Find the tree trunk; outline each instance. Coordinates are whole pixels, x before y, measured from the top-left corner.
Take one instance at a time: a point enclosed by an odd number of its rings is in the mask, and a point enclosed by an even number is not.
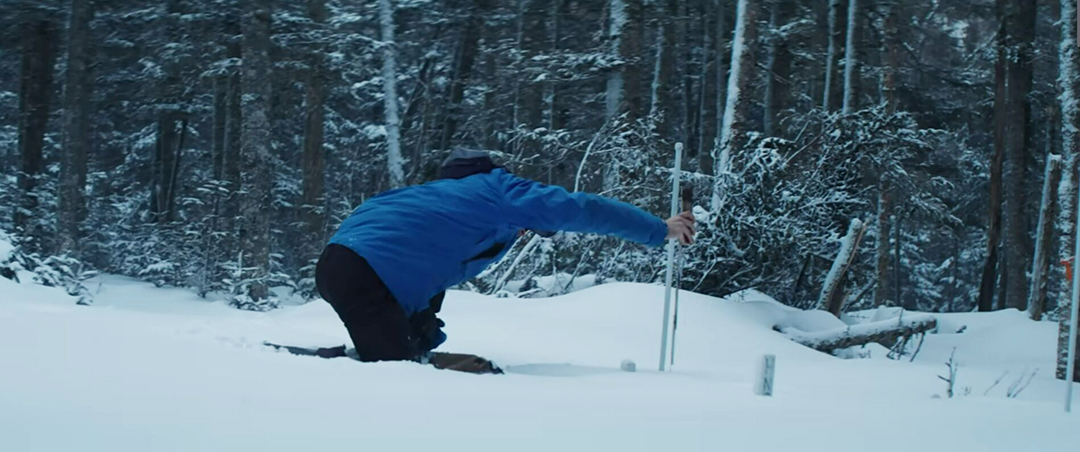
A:
[[[243,60],[242,83],[244,92],[242,100],[241,159],[242,165],[240,211],[241,222],[242,264],[244,271],[244,279],[250,281],[247,294],[253,303],[259,304],[268,299],[269,293],[266,280],[269,272],[269,246],[270,242],[269,217],[271,206],[271,178],[270,165],[271,155],[270,116],[271,89],[270,30],[271,15],[270,0],[252,0],[245,3],[241,25],[243,30]]]
[[[758,5],[757,1],[739,0],[737,7],[735,34],[733,40],[731,61],[727,89],[727,100],[721,132],[719,151],[714,160],[714,173],[717,177],[713,188],[712,205],[715,210],[720,202],[720,194],[724,187],[725,175],[731,171],[730,163],[732,154],[741,151],[746,144],[750,130],[750,112],[753,107],[752,94],[756,64],[754,49],[757,45],[757,27]]]
[[[697,143],[700,131],[700,125],[697,99],[702,95],[702,81],[694,77],[697,61],[697,50],[700,46],[693,23],[697,21],[690,19],[706,15],[703,1],[692,2],[682,1],[679,8],[681,12],[678,14],[682,46],[684,50],[684,59],[682,67],[685,93],[681,101],[681,105],[684,127],[684,135],[683,142],[685,146],[684,158],[689,162],[701,161],[697,147],[688,144]]]
[[[993,310],[994,290],[996,286],[999,243],[1001,238],[1003,164],[1005,151],[1006,119],[1006,64],[1007,60],[1005,16],[1004,5],[1006,0],[996,0],[999,25],[996,38],[995,86],[993,106],[994,128],[993,140],[994,150],[990,167],[990,182],[987,257],[982,270],[978,302],[978,310],[984,312]]]
[[[173,220],[175,213],[174,209],[175,205],[177,172],[179,168],[181,150],[188,120],[181,113],[174,111],[167,111],[158,115],[158,136],[156,141],[155,156],[153,163],[153,178],[151,212],[159,225],[165,225]],[[175,105],[174,101],[165,101],[170,105]]]
[[[222,218],[227,199],[222,192],[224,173],[228,108],[228,76],[222,75],[213,78],[213,118],[211,150],[211,185],[214,189],[211,195],[212,203],[211,218],[207,227],[203,232],[203,247],[202,251],[204,275],[198,289],[199,297],[204,297],[213,287],[215,281],[221,281],[220,260],[229,243],[228,234],[219,235],[223,230],[227,230],[228,221]]]
[[[159,113],[156,126],[154,154],[151,163],[151,177],[150,190],[149,209],[151,217],[156,221],[161,222],[162,220],[164,209],[162,205],[163,193],[164,192],[162,184],[164,160],[163,142],[166,136],[165,123],[161,113]]]
[[[672,46],[671,50],[678,58],[675,64],[678,69],[676,77],[681,76],[680,91],[677,100],[677,125],[679,132],[679,138],[684,144],[690,142],[694,136],[693,131],[691,110],[690,106],[693,95],[693,82],[691,72],[691,65],[693,58],[693,46],[689,24],[690,9],[686,1],[669,0],[672,8],[680,20],[676,20],[674,25],[676,46]],[[694,149],[690,149],[685,156],[687,159],[694,158]],[[711,174],[712,168],[707,169]]]
[[[622,2],[623,6],[622,17],[621,21],[612,19],[614,45],[613,50],[623,63],[615,73],[618,75],[620,89],[615,93],[615,104],[616,113],[620,115],[625,114],[628,121],[632,123],[641,118],[645,110],[645,90],[642,83],[647,72],[641,54],[643,47],[643,36],[644,8],[642,0],[613,0],[613,4]],[[611,104],[613,92],[609,89],[608,94],[609,108]]]
[[[233,68],[231,73],[227,75],[227,84],[223,158],[223,177],[227,191],[227,198],[224,204],[223,217],[225,221],[223,227],[228,232],[225,236],[224,251],[228,256],[233,256],[240,252],[238,231],[240,227],[241,177],[241,163],[242,101],[243,88],[242,83],[242,68]],[[242,33],[239,17],[229,16],[226,20],[226,33],[229,37],[226,46],[226,56],[237,61],[242,59]]]
[[[179,139],[185,131],[178,125],[185,120],[186,114],[181,108],[183,90],[181,75],[183,62],[165,54],[162,66],[164,77],[159,88],[156,147],[152,168],[151,202],[150,209],[153,217],[162,227],[174,219],[175,189],[173,182],[176,178],[174,171],[178,166],[180,148]],[[167,15],[165,21],[164,34],[166,42],[172,45],[179,45],[184,33],[185,23],[181,17],[184,13],[181,0],[169,0],[166,4]]]
[[[708,144],[707,148],[702,150],[702,154],[699,158],[701,171],[707,174],[712,174],[715,165],[714,157],[718,152],[720,136],[722,130],[726,105],[727,82],[729,76],[728,65],[730,58],[727,51],[728,27],[728,12],[729,2],[724,0],[716,0],[715,5],[717,13],[716,35],[715,44],[716,61],[715,81],[716,87],[714,100],[715,104],[715,117],[716,125],[714,142]]]
[[[212,168],[212,180],[221,181],[224,176],[224,169],[226,142],[226,131],[228,104],[228,76],[221,75],[213,79],[213,119],[211,148]]]
[[[898,55],[900,43],[899,42],[897,24],[901,2],[886,2],[886,10],[882,30],[884,49],[884,63],[882,69],[882,97],[886,107],[886,111],[891,114],[897,110],[897,73],[899,66]]]
[[[1007,88],[1007,113],[1011,126],[1006,136],[1007,150],[1007,163],[1004,176],[1005,196],[1005,211],[1004,215],[1006,239],[1005,246],[1008,265],[1005,275],[1007,279],[1006,306],[1022,310],[1026,309],[1028,288],[1025,263],[1031,262],[1031,241],[1029,236],[1028,213],[1026,204],[1026,166],[1029,155],[1034,155],[1030,97],[1033,82],[1035,25],[1036,21],[1036,2],[1029,0],[1015,0],[1013,14],[1006,28],[1014,41],[1012,57],[1009,61]]]
[[[1007,308],[1006,304],[1009,281],[1007,277],[1009,266],[1009,257],[1008,253],[1004,253],[1004,241],[999,247],[999,255],[1001,255],[1002,259],[998,276],[998,285],[996,301],[994,309],[997,310],[1003,310]]]
[[[562,83],[559,76],[555,76],[550,83],[550,100],[548,106],[548,129],[554,131],[563,129],[567,121],[567,112],[563,101],[562,90]],[[552,23],[551,44],[551,50],[553,54],[558,54],[562,47],[561,43],[564,37],[564,26],[562,17],[565,6],[564,3],[568,0],[555,0],[551,2],[551,19]]]
[[[885,177],[883,168],[878,176],[878,190],[877,241],[875,253],[875,262],[877,278],[877,284],[875,288],[875,306],[888,305],[889,282],[891,281],[889,251],[890,224],[892,201],[891,185]],[[884,6],[886,9],[882,27],[883,52],[882,85],[882,101],[885,105],[887,114],[892,114],[897,110],[896,75],[898,68],[898,54],[899,42],[897,28],[898,9],[902,6],[899,2],[887,1]]]
[[[650,99],[648,116],[655,124],[660,140],[665,141],[668,137],[666,130],[671,120],[664,115],[665,110],[661,103],[665,93],[662,87],[671,77],[671,50],[665,51],[665,46],[670,42],[667,35],[670,28],[670,19],[666,20],[657,20],[657,25],[653,49],[654,53],[654,62],[653,75],[650,90]]]
[[[610,52],[612,59],[618,60],[621,56],[620,51],[622,30],[626,23],[626,0],[610,0],[609,5],[608,36],[610,44]],[[618,69],[608,71],[605,96],[606,104],[606,118],[610,121],[619,114],[619,108],[622,103],[623,85],[623,70]]]
[[[530,134],[543,124],[543,83],[536,81],[537,76],[532,59],[546,51],[547,25],[547,2],[539,0],[526,0],[522,5],[520,21],[521,27],[518,45],[521,53],[519,73],[517,83],[517,100],[515,116],[515,127]],[[532,136],[521,137],[518,148],[522,155],[528,157],[538,155],[541,149],[541,142]]]
[[[961,239],[960,234],[964,233],[962,228],[955,228],[953,231],[952,257],[953,259],[951,267],[951,279],[950,290],[946,299],[953,300],[948,307],[950,311],[958,311],[962,309],[971,309],[965,305],[965,308],[959,308],[955,306],[955,301],[966,301],[960,295],[962,289],[961,285],[967,286],[960,278],[961,246]]]
[[[1056,155],[1049,155],[1047,161],[1037,231],[1035,252],[1032,267],[1028,306],[1029,314],[1032,320],[1040,321],[1044,312],[1047,292],[1047,276],[1050,263],[1053,224],[1051,222],[1056,212],[1057,204],[1057,190],[1061,177],[1061,157]]]
[[[766,109],[761,121],[761,132],[770,137],[777,135],[777,89],[778,81],[776,72],[781,42],[780,29],[780,16],[781,0],[769,2],[769,26],[763,34],[765,43],[765,99],[761,101],[761,107]]]
[[[764,68],[767,78],[762,105],[764,109],[763,120],[763,132],[766,137],[778,136],[777,125],[779,121],[779,112],[782,108],[783,102],[787,94],[783,89],[788,83],[788,70],[790,66],[790,57],[787,53],[787,39],[779,29],[787,21],[790,2],[783,0],[775,0],[770,3],[768,34],[765,40],[765,49]]]
[[[37,195],[37,182],[44,169],[43,153],[45,132],[48,124],[52,87],[53,68],[55,63],[56,35],[55,24],[46,18],[24,21],[21,36],[23,40],[19,99],[20,103],[19,136],[20,170],[17,181],[20,198],[20,208],[15,210],[14,219],[15,227],[21,229],[27,241],[23,249],[31,253],[42,251],[44,247],[43,242],[46,237],[41,218],[34,218],[39,212],[39,203]]]
[[[889,304],[888,296],[891,278],[890,271],[890,247],[891,225],[889,220],[892,216],[892,199],[891,186],[883,175],[879,175],[875,251],[875,265],[876,283],[874,293],[874,306],[883,306]]]
[[[623,125],[634,126],[641,117],[644,111],[646,97],[642,83],[646,72],[641,55],[643,39],[644,6],[642,0],[610,0],[610,26],[609,35],[612,57],[621,62],[619,66],[608,74],[606,97],[606,112],[609,121],[620,121]],[[603,170],[602,185],[605,190],[613,189],[621,185],[621,176],[616,165],[605,165]],[[632,143],[632,147],[641,143]]]
[[[1061,0],[1061,43],[1059,47],[1059,83],[1061,90],[1058,99],[1061,105],[1062,127],[1061,133],[1063,158],[1062,178],[1058,191],[1060,208],[1057,223],[1059,258],[1063,260],[1073,257],[1076,237],[1077,177],[1080,170],[1080,103],[1080,52],[1077,48],[1077,5],[1075,0]],[[1066,379],[1068,340],[1070,321],[1071,281],[1062,276],[1059,280],[1057,305],[1060,319],[1056,376],[1060,379]],[[1075,374],[1080,383],[1080,365]]]
[[[677,13],[677,7],[669,0],[663,8],[657,7],[661,16],[658,20],[655,45],[655,63],[651,93],[651,98],[649,115],[656,123],[656,129],[665,149],[669,144],[681,139],[679,132],[681,128],[678,106],[678,93],[679,85],[677,77],[676,62],[680,60],[679,52],[681,45],[676,39],[676,26],[674,18]]]
[[[428,122],[430,114],[431,96],[429,95],[432,79],[436,74],[435,67],[436,57],[430,54],[424,57],[419,69],[417,79],[409,95],[404,114],[401,116],[400,135],[404,137],[410,135],[415,135],[414,144],[408,149],[402,149],[402,157],[409,162],[405,166],[406,184],[415,183],[422,183],[434,177],[434,168],[424,168],[422,162],[428,139]]]
[[[384,93],[384,109],[387,140],[387,160],[389,179],[389,184],[391,189],[403,187],[405,183],[404,164],[400,142],[400,121],[398,111],[398,102],[396,84],[396,54],[393,16],[394,8],[390,0],[379,0],[380,25],[382,41],[383,66],[382,73]]]
[[[62,152],[59,183],[59,206],[57,232],[59,253],[79,256],[82,242],[81,226],[86,217],[86,205],[85,194],[89,140],[90,91],[91,87],[89,71],[90,50],[89,46],[92,41],[90,34],[90,21],[93,15],[92,3],[88,0],[72,0],[68,36],[68,53],[66,79],[64,90],[62,125]]]
[[[430,83],[436,59],[429,55],[423,58],[418,71],[417,81],[414,85],[408,97],[407,105],[404,112],[401,116],[401,123],[399,128],[404,134],[408,134],[412,127],[415,117],[419,116],[418,111],[426,98],[427,90]],[[419,133],[422,133],[423,128],[421,128]]]
[[[311,50],[309,75],[305,98],[305,111],[304,150],[302,166],[303,179],[300,212],[306,233],[301,248],[303,252],[301,259],[302,265],[317,257],[323,245],[325,226],[323,197],[324,193],[324,116],[326,92],[326,70],[323,55],[326,51],[319,46]],[[324,26],[327,16],[325,0],[308,0],[308,13],[313,23],[320,27]]]
[[[902,255],[902,223],[900,215],[893,215],[892,218],[894,225],[895,232],[894,241],[893,276],[895,302],[897,306],[903,306],[901,273]]]
[[[709,154],[715,140],[716,131],[715,110],[716,87],[715,64],[720,59],[722,54],[717,51],[715,43],[720,37],[715,33],[720,27],[710,26],[715,23],[712,18],[722,22],[722,6],[713,2],[705,2],[704,7],[705,13],[701,18],[704,31],[702,43],[703,57],[700,76],[701,84],[700,94],[698,101],[699,135],[695,153],[700,157],[700,163],[705,166],[708,162],[703,158]]]
[[[1070,330],[1071,321],[1076,321],[1071,319],[1071,310],[1066,303],[1059,321],[1058,344],[1058,356],[1055,377],[1063,380],[1067,378],[1068,360],[1068,341]],[[1073,364],[1074,368],[1074,382],[1080,383],[1080,359],[1075,359]],[[1080,346],[1080,333],[1077,338],[1073,339],[1077,341],[1077,346]]]
[[[836,97],[839,92],[837,88],[838,70],[841,50],[844,46],[843,4],[842,0],[829,0],[828,20],[829,32],[829,43],[826,58],[825,81],[822,109],[826,111],[830,111],[835,108],[838,103]]]
[[[166,221],[170,222],[174,221],[176,209],[175,205],[179,176],[183,154],[182,153],[188,128],[189,119],[186,115],[180,118],[179,129],[179,134],[177,139],[175,148],[172,152],[173,156],[172,165],[169,171],[169,176],[166,182],[166,188],[168,194],[166,208],[167,213]]]
[[[840,248],[824,283],[819,300],[819,305],[824,306],[826,310],[839,318],[842,311],[844,298],[843,283],[846,273],[857,255],[857,250],[866,229],[866,225],[858,219],[853,219],[850,223],[847,233],[841,242]]]
[[[483,101],[484,111],[489,113],[485,115],[485,119],[481,127],[481,143],[488,149],[494,149],[498,148],[498,138],[495,132],[495,121],[498,115],[493,113],[497,108],[495,101],[495,89],[493,88],[498,82],[496,66],[495,53],[492,47],[493,32],[489,32],[485,34],[484,43],[485,48],[484,55],[483,73],[485,82],[489,88],[484,91],[483,96]]]
[[[849,0],[848,4],[846,38],[844,64],[844,83],[842,113],[849,114],[857,108],[856,80],[858,67],[856,44],[857,46],[858,16],[859,10],[857,0]]]
[[[472,10],[464,25],[460,44],[455,57],[450,87],[449,100],[443,115],[445,119],[440,136],[439,149],[449,149],[451,141],[456,130],[465,88],[468,83],[476,57],[484,16],[491,7],[486,0],[474,0]]]

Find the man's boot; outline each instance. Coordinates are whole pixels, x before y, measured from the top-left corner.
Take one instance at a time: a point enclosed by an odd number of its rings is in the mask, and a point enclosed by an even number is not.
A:
[[[428,363],[439,369],[443,369],[480,374],[502,374],[503,372],[497,365],[486,359],[475,355],[438,352],[432,352],[427,359]]]

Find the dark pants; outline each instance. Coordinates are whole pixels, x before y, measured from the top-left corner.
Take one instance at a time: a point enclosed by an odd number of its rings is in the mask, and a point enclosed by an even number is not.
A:
[[[392,294],[365,259],[346,247],[331,243],[324,250],[316,266],[315,278],[317,288],[321,296],[332,306],[347,329],[361,361],[406,360],[417,360],[420,354],[430,350],[426,337],[433,327],[437,329],[441,325],[434,315],[438,310],[438,305],[408,318]]]

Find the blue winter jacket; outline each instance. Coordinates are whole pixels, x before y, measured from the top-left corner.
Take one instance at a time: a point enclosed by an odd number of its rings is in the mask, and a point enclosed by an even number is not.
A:
[[[452,286],[473,278],[492,262],[501,258],[511,247],[521,229],[581,232],[611,235],[652,246],[661,246],[668,230],[664,221],[632,205],[581,192],[570,193],[559,186],[549,186],[521,178],[499,168],[487,173],[476,174],[460,179],[445,179],[385,192],[367,200],[344,221],[329,242],[349,248],[367,260],[409,316],[426,309],[432,297]]]

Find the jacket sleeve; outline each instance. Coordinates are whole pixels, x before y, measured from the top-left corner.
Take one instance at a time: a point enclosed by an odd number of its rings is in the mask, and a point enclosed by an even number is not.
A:
[[[510,224],[527,229],[564,231],[610,235],[651,246],[664,245],[668,226],[661,219],[630,204],[582,192],[571,193],[561,187],[546,185],[505,173],[501,179],[504,196],[502,213]]]

